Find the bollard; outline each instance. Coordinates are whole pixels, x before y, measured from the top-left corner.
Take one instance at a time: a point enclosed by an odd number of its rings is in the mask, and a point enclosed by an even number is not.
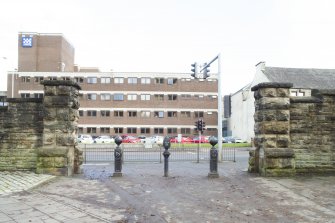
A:
[[[211,178],[217,178],[219,177],[218,170],[218,152],[215,146],[218,142],[218,139],[216,137],[212,136],[211,138],[210,136],[210,141],[209,141],[212,146],[212,148],[210,150],[210,172],[208,173],[208,177]]]
[[[164,153],[163,151],[164,161],[164,177],[168,177],[169,174],[168,159],[170,155],[170,152],[168,150],[170,147],[171,146],[170,139],[168,136],[166,136],[163,141],[163,146],[165,149]]]
[[[122,177],[122,169],[123,153],[121,147],[120,149],[120,145],[122,142],[122,138],[119,136],[118,135],[115,139],[115,144],[116,142],[117,146],[114,151],[114,170],[113,177]]]

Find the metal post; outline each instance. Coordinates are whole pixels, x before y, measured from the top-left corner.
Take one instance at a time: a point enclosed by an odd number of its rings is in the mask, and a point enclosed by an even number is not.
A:
[[[120,145],[122,142],[122,138],[119,136],[118,135],[115,139],[115,144],[116,142],[117,146],[114,151],[114,169],[113,177],[122,177],[122,169],[123,153],[120,147]]]
[[[164,161],[164,177],[168,177],[169,173],[169,168],[168,161],[169,161],[168,159],[170,155],[170,152],[168,150],[170,147],[171,146],[170,139],[168,136],[166,136],[163,141],[163,145],[165,149],[164,153],[163,151]]]
[[[210,136],[210,143],[212,146],[212,148],[210,150],[210,172],[208,173],[208,177],[211,178],[217,178],[219,177],[218,170],[218,152],[215,146],[218,142],[218,139],[216,137],[212,136],[211,138]]]
[[[218,144],[218,161],[221,162],[222,160],[222,111],[223,107],[222,102],[222,86],[221,67],[221,57],[219,53],[217,57],[218,59]]]
[[[200,142],[201,138],[201,131],[197,131],[199,132],[199,140],[197,150],[197,163],[199,163],[199,156],[200,146],[201,140]]]

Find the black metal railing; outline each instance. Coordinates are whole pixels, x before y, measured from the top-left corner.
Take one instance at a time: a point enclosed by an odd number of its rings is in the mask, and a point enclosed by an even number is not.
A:
[[[121,148],[123,149],[123,162],[162,162],[164,158],[162,154],[164,150],[164,148],[155,144],[148,148],[143,144],[121,144]],[[209,155],[210,147],[200,146],[199,149],[197,144],[184,146],[182,144],[179,146],[177,145],[170,148],[169,150],[171,154],[168,161],[195,161],[193,162],[209,161]],[[79,144],[79,148],[81,148],[83,152],[84,163],[99,163],[114,162],[114,150],[117,146],[114,144]],[[222,155],[223,161],[236,161],[235,152],[235,148],[222,148]]]

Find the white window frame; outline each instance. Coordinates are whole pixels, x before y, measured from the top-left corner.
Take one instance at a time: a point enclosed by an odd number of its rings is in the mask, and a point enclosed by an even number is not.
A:
[[[151,78],[147,77],[142,77],[141,80],[141,84],[150,84],[151,82]]]
[[[124,78],[122,77],[115,77],[114,79],[114,83],[117,84],[123,84],[124,82]]]
[[[128,94],[127,97],[128,102],[129,101],[133,101],[137,100],[137,94]]]
[[[141,94],[140,98],[141,98],[142,101],[146,101],[150,100],[150,94]]]

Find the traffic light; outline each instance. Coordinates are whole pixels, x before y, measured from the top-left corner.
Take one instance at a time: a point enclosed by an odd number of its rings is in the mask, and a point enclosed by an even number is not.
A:
[[[199,119],[198,122],[198,128],[197,126],[198,131],[202,131],[202,129],[203,123],[201,119]]]
[[[207,66],[207,63],[204,63],[204,67],[205,67],[203,71],[203,78],[205,79],[209,77],[210,75],[209,76],[210,69],[209,71],[209,66]]]
[[[206,126],[204,121],[202,121],[202,127],[201,132],[202,132],[207,129],[204,127]]]
[[[191,70],[192,72],[191,76],[195,78],[197,78],[198,68],[196,61],[195,63],[191,64],[192,68]]]
[[[198,131],[198,121],[196,121],[195,124],[195,130]]]

